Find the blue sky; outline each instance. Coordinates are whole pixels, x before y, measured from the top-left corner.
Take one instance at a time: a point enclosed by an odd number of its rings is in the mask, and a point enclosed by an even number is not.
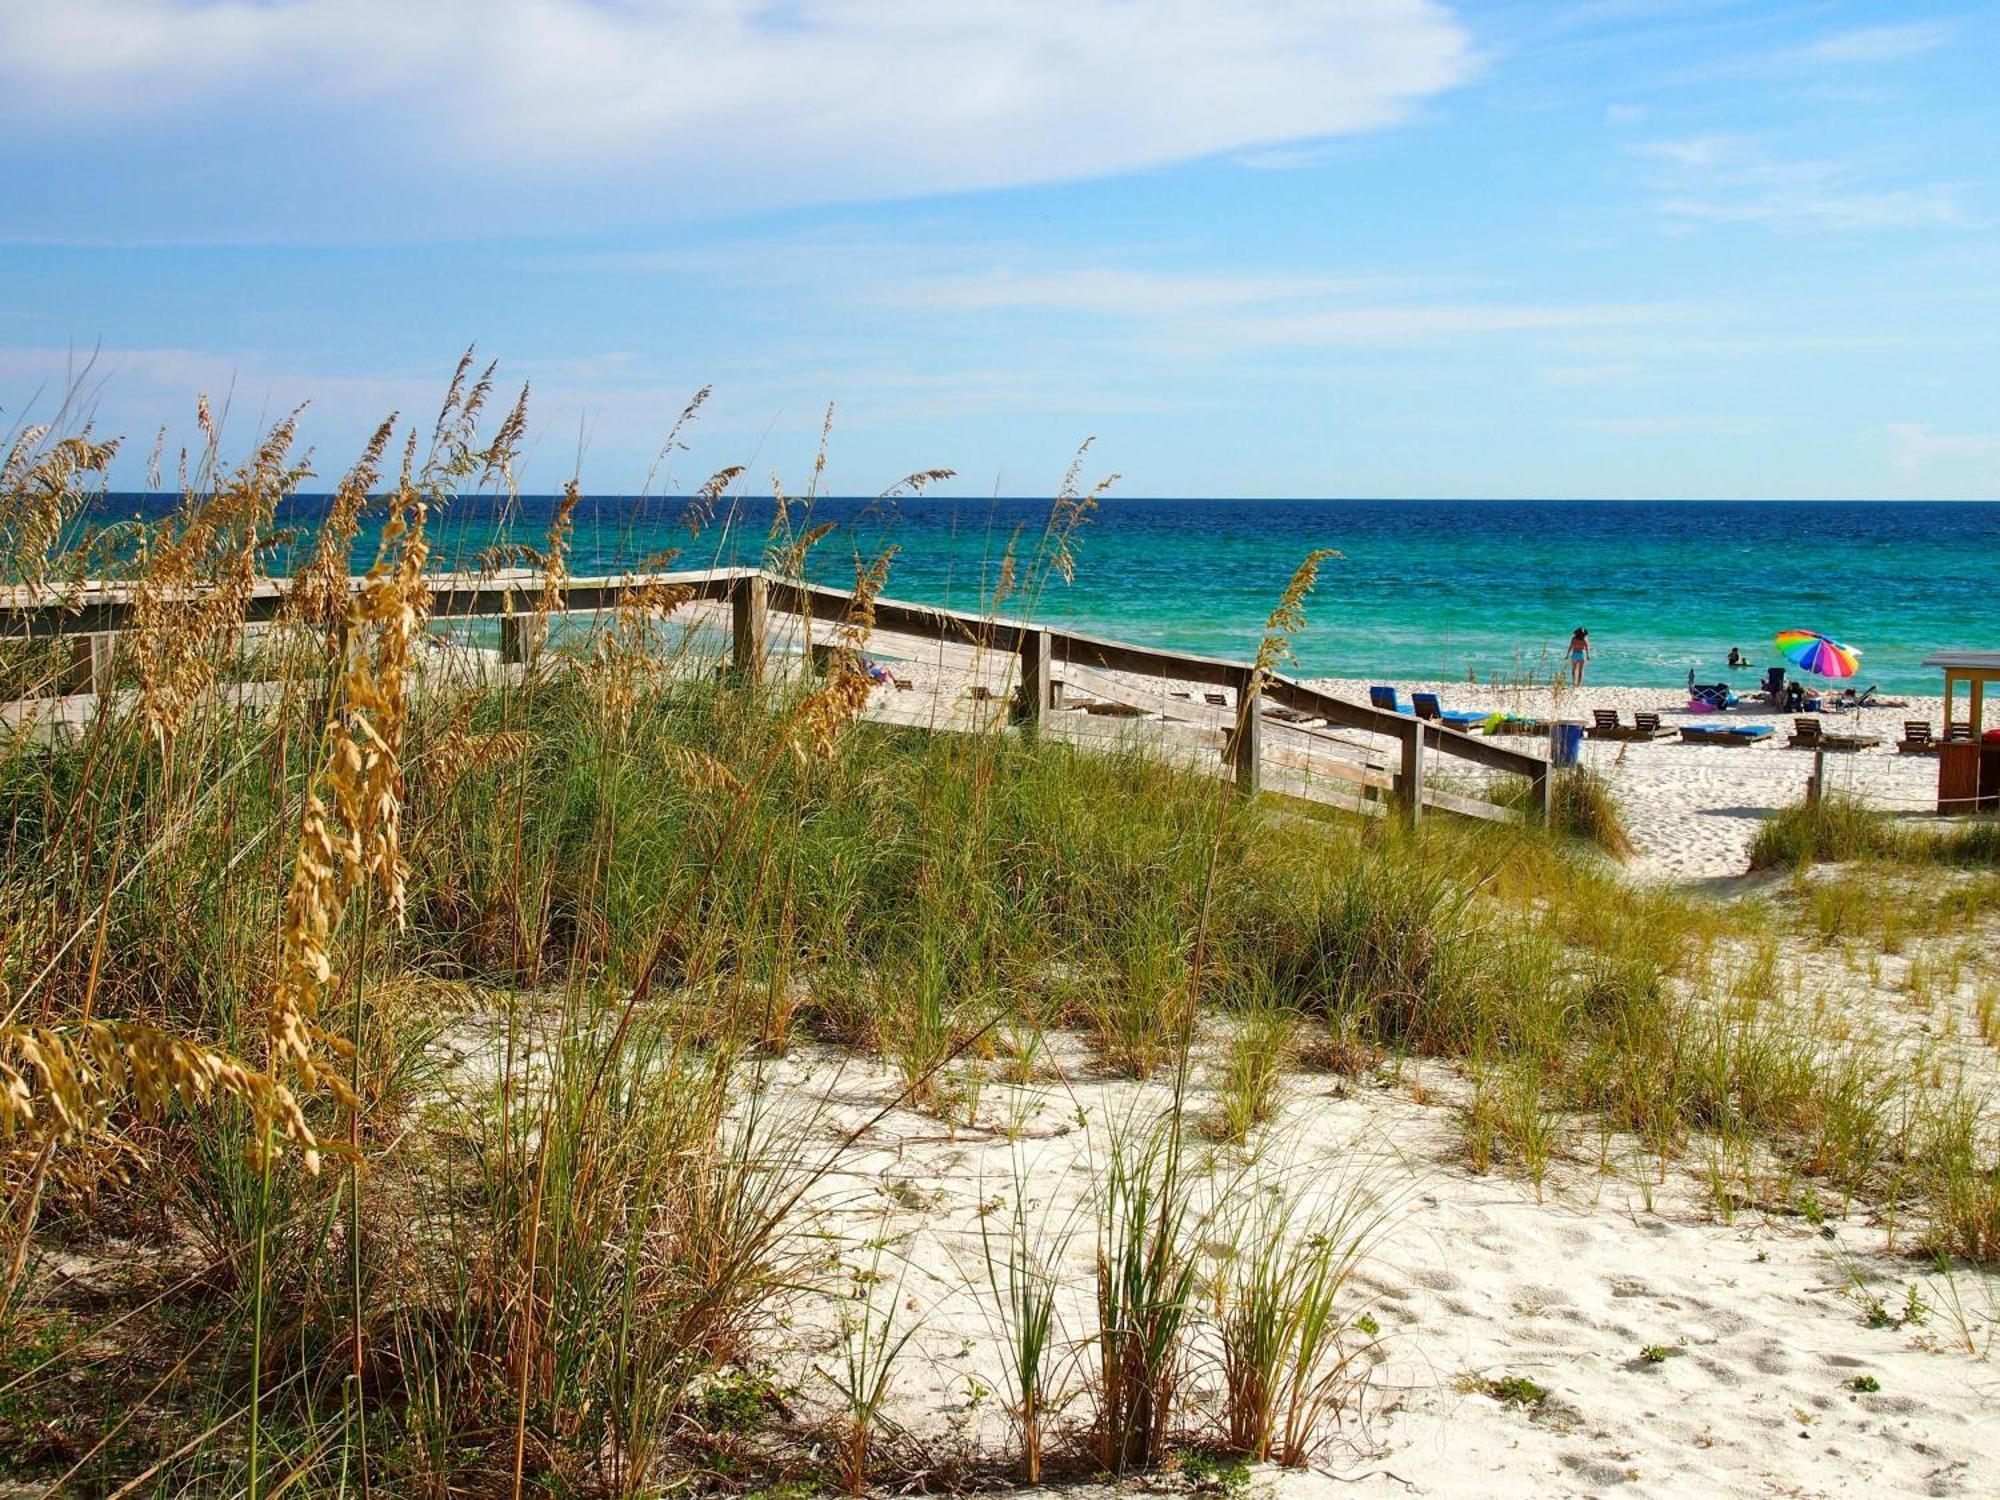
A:
[[[2000,497],[2000,14],[1991,6],[1640,0],[1436,4],[1415,0],[439,0],[0,0],[0,430],[38,408],[84,363],[100,426],[131,434],[130,484],[160,423],[185,438],[197,390],[228,400],[234,438],[302,399],[322,468],[334,472],[388,409],[427,414],[467,342],[534,387],[538,438],[521,480],[548,490],[577,468],[597,493],[636,488],[689,393],[716,390],[674,475],[685,484],[728,462],[799,481],[833,401],[832,487],[866,493],[917,467],[952,466],[960,493],[1045,493],[1084,437],[1129,495]]]

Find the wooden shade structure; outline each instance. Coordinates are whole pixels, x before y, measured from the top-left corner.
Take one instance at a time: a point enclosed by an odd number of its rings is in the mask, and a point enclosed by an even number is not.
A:
[[[2000,806],[2000,746],[1982,746],[1985,688],[1990,683],[2000,683],[2000,651],[1945,650],[1932,653],[1921,665],[1943,669],[1944,677],[1943,738],[1939,755],[1938,813],[1966,813]],[[1961,684],[1969,691],[1967,717],[1959,719],[1956,695]],[[1969,725],[1969,735],[1956,733],[1955,726]]]

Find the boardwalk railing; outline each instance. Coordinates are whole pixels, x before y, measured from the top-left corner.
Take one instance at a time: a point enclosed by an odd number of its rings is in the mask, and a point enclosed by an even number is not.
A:
[[[1032,731],[1047,727],[1057,707],[1058,674],[1113,673],[1189,684],[1231,695],[1223,751],[1239,789],[1253,795],[1265,787],[1267,720],[1273,708],[1338,729],[1382,737],[1395,745],[1394,771],[1386,778],[1359,771],[1351,779],[1378,790],[1384,778],[1402,817],[1414,821],[1429,807],[1500,821],[1520,816],[1516,809],[1427,783],[1431,758],[1526,779],[1529,809],[1547,815],[1550,761],[1438,724],[1344,699],[1279,673],[1258,677],[1250,663],[1160,649],[1017,620],[879,597],[872,604],[874,631],[1013,659],[1014,720]],[[749,569],[728,569],[564,579],[550,592],[546,576],[524,570],[434,575],[430,581],[433,620],[498,620],[502,662],[521,662],[532,652],[546,597],[555,613],[576,614],[614,610],[634,592],[676,584],[693,600],[728,605],[733,668],[761,676],[769,662],[773,615],[795,618],[809,635],[814,623],[837,624],[853,609],[851,593]],[[65,693],[110,692],[116,637],[133,627],[133,590],[126,584],[91,583],[80,586],[0,588],[0,639],[65,638],[73,645],[57,689]],[[247,623],[276,621],[284,614],[290,582],[272,578],[254,586],[244,615]]]

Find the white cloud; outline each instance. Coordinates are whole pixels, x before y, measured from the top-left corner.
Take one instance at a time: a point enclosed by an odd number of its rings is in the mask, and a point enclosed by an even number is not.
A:
[[[443,166],[517,184],[582,176],[627,182],[631,195],[723,206],[911,195],[1094,176],[1223,152],[1269,147],[1384,127],[1472,71],[1468,36],[1436,0],[984,0],[296,0],[0,0],[0,122],[17,135],[128,133],[136,119],[189,129],[215,151],[294,153],[299,171],[381,168],[415,177]]]
[[[882,305],[944,314],[1045,313],[1112,324],[1115,335],[1169,358],[1205,358],[1253,351],[1408,347],[1495,336],[1627,327],[1665,320],[1673,310],[1661,304],[1552,303],[1473,296],[1458,282],[1389,275],[1345,275],[1284,271],[1198,272],[1081,263],[932,272],[907,269],[874,298]]]
[[[1830,34],[1800,49],[1795,55],[1800,60],[1812,63],[1848,65],[1869,65],[1898,61],[1926,54],[1945,46],[1951,39],[1954,29],[1946,23],[1933,21],[1854,28]]]
[[[1684,223],[1762,223],[1787,228],[1846,231],[1952,226],[1965,220],[1957,186],[1941,183],[1895,188],[1873,188],[1856,183],[1852,170],[1833,162],[1777,160],[1749,142],[1729,136],[1712,135],[1650,143],[1639,154],[1664,165],[1656,186],[1661,195],[1657,206],[1668,218]]]
[[[822,304],[865,309],[887,316],[918,314],[932,333],[947,319],[1051,316],[1068,335],[1176,362],[1274,350],[1401,348],[1507,335],[1623,329],[1665,323],[1688,310],[1664,303],[1609,303],[1512,300],[1484,284],[1456,278],[1289,269],[1185,270],[1134,264],[1150,248],[1105,249],[1064,260],[1024,245],[906,243],[834,232],[771,240],[742,240],[695,252],[638,250],[562,262],[624,273],[694,276],[735,287],[783,289]]]
[[[1900,421],[1883,424],[1880,435],[1887,440],[1891,492],[1907,498],[1936,498],[1949,496],[2000,499],[2000,435],[1940,431],[1921,421]]]
[[[1906,475],[1920,474],[1940,462],[1952,463],[1975,462],[2000,456],[2000,437],[1975,434],[1956,434],[1937,432],[1921,422],[1898,422],[1885,424],[1884,431],[1891,444],[1892,460],[1897,470]]]

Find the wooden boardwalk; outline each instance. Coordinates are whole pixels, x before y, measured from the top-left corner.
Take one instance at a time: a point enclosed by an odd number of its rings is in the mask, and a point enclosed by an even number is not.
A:
[[[1233,779],[1247,795],[1265,791],[1374,813],[1393,809],[1413,822],[1430,808],[1505,822],[1522,814],[1488,795],[1493,776],[1525,778],[1528,807],[1546,812],[1550,762],[1544,757],[1324,692],[1282,674],[1257,675],[1250,664],[1046,628],[1033,622],[878,597],[866,649],[884,662],[918,668],[931,679],[927,690],[884,688],[872,696],[867,718],[938,732],[988,732],[1008,725],[1082,745],[1129,746]],[[615,610],[633,591],[671,584],[687,589],[686,621],[726,639],[735,671],[759,675],[808,660],[853,609],[852,594],[748,569],[711,570],[565,579],[554,589],[556,612],[576,616]],[[95,694],[109,691],[117,635],[132,626],[132,588],[122,584],[86,583],[74,587],[0,589],[0,638],[67,638],[73,643],[60,690],[75,697],[8,704],[3,727],[55,723],[95,711]],[[517,667],[532,653],[548,579],[534,571],[512,570],[478,574],[438,574],[430,580],[433,621],[497,620],[500,668]],[[284,614],[289,581],[271,578],[254,586],[244,618],[251,625],[279,620]]]

